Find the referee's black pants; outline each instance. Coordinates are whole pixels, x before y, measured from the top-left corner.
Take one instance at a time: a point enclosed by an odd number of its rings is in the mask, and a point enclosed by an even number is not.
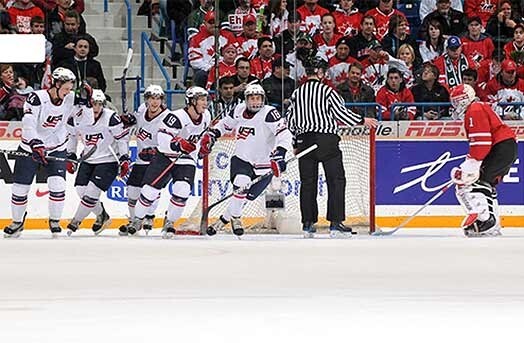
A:
[[[340,136],[333,134],[310,133],[301,134],[297,138],[297,145],[299,152],[314,144],[318,144],[318,148],[303,157],[299,159],[299,169],[301,182],[300,195],[300,203],[302,223],[316,223],[318,220],[318,206],[317,202],[318,182],[318,174],[319,163],[322,163],[325,173],[328,191],[328,202],[326,219],[331,222],[343,222],[345,219],[345,190],[346,182],[341,150],[339,147]]]

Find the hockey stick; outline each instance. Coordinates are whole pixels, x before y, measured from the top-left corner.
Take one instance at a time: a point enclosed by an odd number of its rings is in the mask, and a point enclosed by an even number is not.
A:
[[[88,158],[93,155],[96,150],[97,146],[93,146],[91,149],[78,160],[75,160],[67,158],[59,157],[48,155],[46,155],[46,159],[52,161],[71,162],[69,163],[79,164]],[[13,150],[8,150],[0,149],[0,153],[3,153],[7,155],[18,157],[31,157],[32,153],[27,152],[23,151]]]
[[[394,229],[389,231],[385,231],[379,230],[372,233],[373,236],[388,236],[393,234],[397,231],[402,228],[412,220],[416,216],[423,210],[430,205],[439,198],[453,185],[453,181],[449,180],[439,191],[414,213],[409,217],[404,220],[401,224]]]
[[[211,210],[231,197],[235,194],[241,193],[246,191],[253,185],[272,176],[273,176],[273,172],[271,171],[267,173],[259,176],[254,179],[246,186],[230,193],[207,207],[203,212],[201,217],[200,226],[200,231],[202,234],[205,232],[209,214]],[[314,150],[318,148],[318,144],[314,144],[296,155],[286,160],[286,164],[295,161]]]
[[[133,49],[129,47],[122,75],[120,78],[115,78],[115,81],[120,81],[121,83],[121,92],[122,110],[124,114],[128,113],[127,101],[126,86],[126,80],[127,74],[133,55]]]

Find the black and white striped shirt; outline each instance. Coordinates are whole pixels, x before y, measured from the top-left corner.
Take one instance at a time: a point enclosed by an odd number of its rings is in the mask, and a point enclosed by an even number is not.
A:
[[[341,122],[343,125],[352,126],[363,124],[364,121],[362,116],[349,110],[344,104],[344,100],[335,90],[315,79],[311,79],[295,90],[291,96],[290,100],[291,104],[287,111],[287,117],[289,130],[297,137],[301,134],[310,132],[332,134],[337,134],[338,128],[337,122]]]

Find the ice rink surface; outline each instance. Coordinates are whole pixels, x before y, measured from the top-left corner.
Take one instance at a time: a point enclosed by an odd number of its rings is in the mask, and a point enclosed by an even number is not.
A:
[[[389,237],[356,236],[351,239],[328,239],[326,235],[309,241],[296,236],[261,235],[245,236],[242,240],[226,235],[210,238],[185,236],[172,241],[161,240],[159,230],[151,237],[119,238],[114,230],[104,232],[100,238],[83,229],[75,237],[51,239],[49,231],[25,231],[20,239],[0,239],[0,342],[62,343],[87,342],[287,342],[522,342],[524,330],[524,230],[504,230],[504,236],[495,238],[464,238],[459,230],[411,230],[401,230]]]

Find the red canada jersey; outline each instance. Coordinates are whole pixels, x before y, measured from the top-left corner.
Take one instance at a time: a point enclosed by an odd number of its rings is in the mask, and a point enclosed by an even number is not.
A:
[[[386,86],[383,86],[377,93],[376,98],[376,102],[381,106],[382,114],[382,120],[391,120],[391,105],[395,103],[415,103],[413,95],[411,91],[405,87],[398,92],[394,92]],[[416,108],[411,106],[404,109],[406,109],[409,120],[413,120],[415,118]],[[397,110],[401,108],[398,106]]]
[[[301,20],[302,18],[301,26],[305,27],[305,32],[312,36],[318,31],[320,30],[322,16],[329,13],[328,10],[318,5],[317,4],[312,12],[306,5],[302,5],[296,10],[300,14]]]
[[[29,8],[23,9],[13,6],[11,6],[7,11],[9,15],[11,24],[17,29],[17,33],[24,34],[31,34],[31,26],[30,22],[32,18],[36,16],[40,16],[41,18],[45,18],[43,11],[38,7],[34,6]]]
[[[241,54],[245,57],[249,59],[252,59],[257,55],[258,51],[258,45],[257,45],[259,37],[254,38],[250,38],[246,37],[243,33],[236,37],[241,50]]]
[[[352,10],[348,13],[343,10],[339,8],[332,13],[335,19],[336,27],[336,31],[340,34],[344,36],[352,37],[358,34],[360,28],[360,24],[364,14],[355,9]]]
[[[378,8],[374,8],[368,11],[367,11],[365,15],[372,15],[375,19],[376,33],[375,35],[378,40],[382,42],[383,37],[388,33],[389,29],[389,22],[392,15],[395,14],[402,16],[407,23],[407,20],[404,14],[396,9],[394,9],[388,14],[382,13]],[[410,32],[409,25],[407,31],[408,35]]]
[[[271,76],[272,72],[272,66],[273,62],[276,58],[280,58],[279,54],[268,59],[263,59],[259,56],[250,61],[251,71],[251,75],[256,76],[260,81],[267,77]]]
[[[203,25],[202,25],[198,33],[190,38],[188,55],[190,64],[192,68],[207,71],[214,65],[214,58],[215,54],[214,45],[214,35],[210,34]],[[231,32],[224,30],[220,30],[219,44],[220,48],[231,44],[238,47],[238,42]]]
[[[358,61],[349,55],[344,61],[335,55],[329,59],[325,82],[327,84],[334,88],[340,84],[346,82],[349,76],[349,71],[352,64]]]
[[[314,40],[317,44],[318,50],[317,55],[327,62],[330,58],[334,56],[336,52],[336,44],[339,39],[343,37],[341,34],[335,33],[332,38],[327,42],[322,35],[323,34],[318,34],[313,37]]]
[[[251,7],[258,11],[262,5],[265,6],[265,11],[269,11],[269,0],[251,0]]]
[[[468,57],[476,63],[477,67],[480,66],[481,61],[488,59],[490,59],[492,55],[495,48],[492,39],[486,36],[481,36],[481,39],[475,41],[467,36],[461,38],[462,44],[462,52]]]
[[[236,69],[235,64],[230,65],[225,63],[224,61],[220,61],[219,64],[219,78],[225,77],[228,76],[232,76],[236,74]],[[207,89],[210,89],[216,81],[215,76],[215,66],[212,66],[208,74]]]
[[[490,17],[495,13],[498,1],[499,0],[464,0],[464,12],[468,18],[479,16],[482,21],[482,26],[485,27]]]
[[[504,49],[505,55],[506,57],[514,60],[517,64],[517,73],[520,78],[524,78],[524,46],[523,46],[519,48],[512,40],[504,45]]]
[[[502,141],[509,139],[517,139],[514,133],[493,110],[489,104],[484,102],[475,102],[470,105],[466,111],[464,119],[464,127],[469,143],[469,156],[477,160],[482,161],[490,151],[492,146]]]

